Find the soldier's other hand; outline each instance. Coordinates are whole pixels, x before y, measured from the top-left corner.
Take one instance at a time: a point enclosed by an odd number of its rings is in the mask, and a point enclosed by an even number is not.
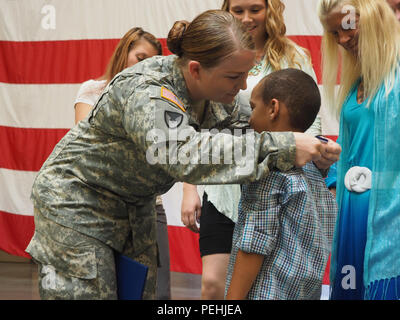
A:
[[[339,160],[341,152],[341,148],[339,144],[338,144],[332,140],[325,138],[329,140],[327,144],[323,144],[321,155],[321,159],[314,162],[319,169],[326,169]]]
[[[201,213],[201,203],[200,198],[198,194],[196,186],[184,183],[183,190],[183,198],[181,208],[181,221],[187,228],[196,233],[199,233],[199,227],[197,226]]]
[[[307,163],[311,161],[318,162],[322,157],[321,153],[323,152],[323,145],[320,140],[310,135],[303,133],[294,132],[294,134],[296,145],[296,154],[295,165],[298,167],[302,167]]]

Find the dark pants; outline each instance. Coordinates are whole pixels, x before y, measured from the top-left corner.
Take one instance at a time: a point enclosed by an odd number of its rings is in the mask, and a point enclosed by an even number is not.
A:
[[[156,205],[157,219],[157,240],[159,263],[157,275],[157,287],[156,300],[171,300],[170,283],[170,265],[169,246],[167,226],[167,222],[165,213],[164,209],[162,205]]]

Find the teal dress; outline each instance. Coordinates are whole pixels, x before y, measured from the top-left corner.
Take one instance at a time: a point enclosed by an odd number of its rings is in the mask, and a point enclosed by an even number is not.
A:
[[[364,249],[365,251],[369,197],[370,193],[369,190],[362,193],[355,193],[344,188],[338,223],[337,254],[337,265],[334,284],[332,283],[331,299],[363,299],[364,294],[363,275]],[[366,102],[359,104],[357,102],[357,85],[350,94],[350,97],[347,102],[343,107],[343,120],[347,125],[349,132],[350,140],[349,158],[342,161],[348,161],[350,167],[357,166],[366,167],[372,170],[372,163],[373,133],[373,113],[371,109],[366,108]]]
[[[348,190],[344,185],[343,177],[337,183],[342,191],[339,201],[339,213],[335,233],[332,262],[334,266],[331,276],[331,300],[393,299],[399,299],[400,277],[394,277],[390,279],[384,279],[369,283],[367,289],[365,285],[366,281],[365,266],[370,265],[370,261],[365,258],[368,232],[373,215],[370,204],[371,196],[371,190],[360,193]],[[341,134],[345,135],[347,152],[342,154],[338,167],[349,169],[355,166],[366,167],[374,173],[374,140],[376,109],[371,106],[367,108],[367,100],[360,104],[357,101],[357,84],[350,93],[343,107],[341,118]],[[343,137],[339,136],[338,143],[342,145]],[[374,183],[374,174],[372,174],[372,183]],[[341,178],[347,173],[343,172]]]

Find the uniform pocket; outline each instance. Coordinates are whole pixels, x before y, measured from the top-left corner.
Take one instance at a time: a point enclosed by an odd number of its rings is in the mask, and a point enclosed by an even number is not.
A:
[[[66,276],[83,279],[95,279],[97,276],[97,265],[96,260],[95,247],[89,245],[73,247],[74,246],[68,246],[43,235],[36,231],[29,245],[26,250],[32,257],[35,260],[44,266],[53,266],[56,271],[61,273]]]

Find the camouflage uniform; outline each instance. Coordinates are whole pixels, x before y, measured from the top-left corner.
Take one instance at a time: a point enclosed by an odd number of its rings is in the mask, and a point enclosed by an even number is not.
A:
[[[44,164],[34,182],[32,193],[35,210],[36,227],[34,236],[26,251],[42,266],[52,266],[58,274],[74,279],[67,291],[73,291],[86,286],[86,282],[101,278],[110,283],[104,291],[114,291],[115,276],[109,277],[110,270],[101,270],[99,262],[113,250],[124,253],[133,259],[149,266],[149,273],[145,291],[145,298],[154,299],[157,263],[156,254],[156,227],[155,196],[166,192],[177,180],[195,184],[241,183],[253,181],[266,175],[272,167],[285,171],[293,167],[295,158],[295,141],[292,133],[268,133],[256,134],[253,145],[254,167],[247,175],[238,175],[236,162],[224,164],[170,163],[150,163],[146,157],[147,151],[162,140],[150,140],[148,133],[155,129],[166,133],[166,152],[199,149],[199,143],[211,150],[210,140],[214,145],[223,145],[227,135],[199,131],[211,128],[246,128],[248,116],[238,104],[226,105],[206,101],[204,121],[199,123],[182,74],[174,56],[158,57],[148,59],[118,74],[105,89],[87,119],[80,122],[60,141]],[[99,284],[97,290],[92,287],[87,295],[68,295],[58,296],[56,290],[47,295],[41,287],[42,297],[89,298],[115,298],[115,293],[103,294],[103,286]],[[168,135],[173,125],[178,133],[185,129],[190,135],[173,142]],[[246,147],[244,137],[237,136],[228,143]],[[66,231],[71,237],[61,236]]]

